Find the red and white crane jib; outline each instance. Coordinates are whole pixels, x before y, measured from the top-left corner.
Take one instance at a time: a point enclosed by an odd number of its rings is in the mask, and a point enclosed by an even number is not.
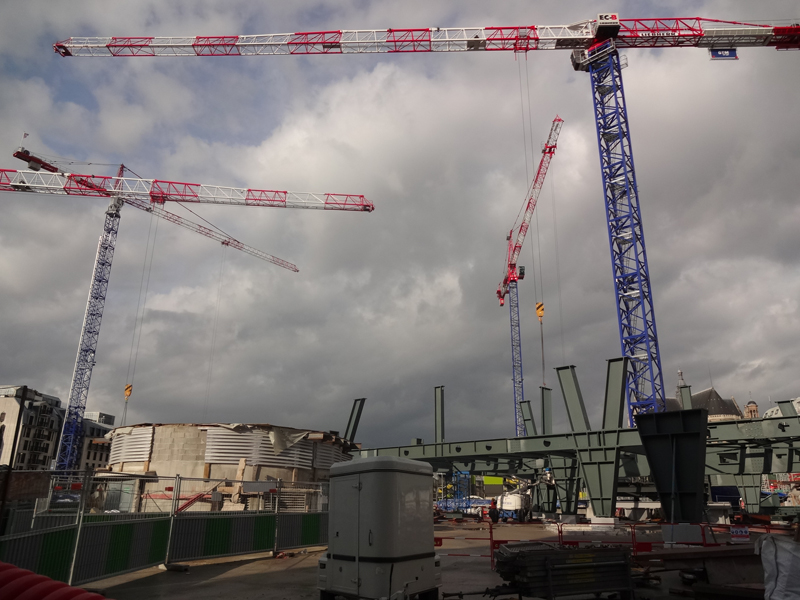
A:
[[[564,120],[557,115],[553,121],[547,140],[542,150],[542,156],[536,174],[529,191],[522,221],[519,227],[515,239],[513,228],[509,236],[508,252],[504,277],[497,290],[497,295],[501,306],[504,306],[505,298],[509,291],[509,283],[518,278],[517,263],[530,223],[532,216],[552,158],[557,148],[557,141]]]
[[[127,194],[119,189],[104,187],[95,182],[99,179],[104,185],[109,182],[101,180],[112,179],[117,185],[126,178],[112,178],[48,172],[44,173],[24,170],[20,171],[0,169],[0,191],[12,191],[64,195],[75,195],[97,197],[119,197],[127,204],[142,210],[152,213],[161,218],[243,252],[294,272],[299,272],[297,265],[249,246],[231,237],[198,224],[165,210],[155,203],[132,194]]]
[[[125,198],[125,203],[155,214],[157,216],[187,229],[194,231],[223,244],[281,267],[294,272],[299,272],[297,266],[292,263],[279,258],[247,245],[229,236],[220,233],[202,225],[197,224],[165,210],[154,204],[134,198]]]
[[[230,187],[138,178],[86,175],[58,172],[43,172],[0,169],[0,191],[13,191],[23,188],[27,191],[40,191],[59,194],[110,197],[116,195],[161,204],[168,201],[253,206],[263,206],[369,212],[374,211],[374,205],[362,195],[279,191]]]
[[[498,27],[396,29],[374,30],[344,30],[256,35],[163,37],[74,37],[53,44],[54,51],[62,56],[244,56],[267,55],[388,53],[472,51],[504,51],[525,52],[535,50],[586,49],[598,40],[598,20],[593,19],[566,25],[541,25]],[[756,24],[694,17],[690,18],[620,19],[616,42],[618,48],[688,47],[731,48],[750,46],[766,46],[778,49],[800,49],[800,24],[780,25]]]

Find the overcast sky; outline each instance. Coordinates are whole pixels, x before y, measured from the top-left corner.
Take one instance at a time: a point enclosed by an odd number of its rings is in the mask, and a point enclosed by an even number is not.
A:
[[[536,401],[543,374],[535,301],[544,300],[545,383],[555,388],[557,427],[566,428],[553,367],[575,364],[591,419],[599,425],[606,361],[620,352],[589,77],[571,70],[568,52],[495,53],[132,59],[65,59],[52,52],[52,43],[72,36],[226,35],[350,29],[565,24],[597,16],[597,2],[255,2],[167,1],[53,3],[34,0],[0,7],[0,168],[25,168],[11,156],[23,136],[30,151],[98,163],[124,163],[142,177],[269,189],[364,194],[377,207],[372,214],[193,205],[195,211],[241,241],[299,265],[294,274],[162,221],[158,226],[128,422],[255,422],[343,432],[353,398],[368,398],[357,439],[370,447],[406,444],[413,436],[433,441],[433,387],[444,384],[449,441],[514,435],[508,308],[499,308],[494,292],[502,277],[507,235],[521,207],[554,115],[566,120],[520,263],[529,269],[520,291],[526,398]],[[696,391],[713,386],[742,405],[752,397],[764,411],[774,401],[800,396],[800,52],[742,48],[739,61],[712,62],[702,49],[630,50],[624,75],[666,389],[673,394],[679,368]],[[105,204],[103,200],[0,192],[0,384],[27,385],[66,401]],[[150,217],[129,206],[123,213],[87,409],[121,415]],[[626,17],[702,17],[748,21],[800,19],[796,0],[757,2],[624,2],[606,6]],[[114,166],[71,166],[72,171],[114,175]],[[207,384],[216,317],[213,374]],[[166,208],[196,221],[197,217],[174,205]]]

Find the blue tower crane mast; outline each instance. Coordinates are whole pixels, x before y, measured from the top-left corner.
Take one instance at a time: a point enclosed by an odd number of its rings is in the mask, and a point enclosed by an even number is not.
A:
[[[626,393],[629,425],[635,426],[635,415],[641,413],[665,411],[663,377],[650,278],[627,111],[621,71],[628,63],[618,53],[613,38],[608,38],[583,51],[574,51],[572,63],[576,70],[588,71],[591,78],[594,112],[604,193],[604,203],[612,265],[621,352],[630,360],[626,383]],[[607,27],[614,36],[620,27],[617,23]],[[604,34],[602,22],[597,29],[599,37]]]
[[[104,308],[120,221],[120,210],[123,204],[122,198],[114,197],[106,210],[103,232],[100,238],[95,262],[70,390],[66,415],[56,461],[56,470],[73,470],[78,468],[84,432],[83,420],[95,358]],[[118,177],[122,177],[122,165]]]

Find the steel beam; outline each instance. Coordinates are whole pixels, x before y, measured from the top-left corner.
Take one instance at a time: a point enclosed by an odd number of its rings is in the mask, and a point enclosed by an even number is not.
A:
[[[345,439],[351,442],[354,440],[360,420],[366,398],[360,398],[354,400],[350,415],[346,429],[344,439]]]
[[[785,400],[780,402],[779,400],[778,405],[780,409],[781,415],[786,417],[797,416],[797,412],[792,400]]]
[[[444,401],[444,386],[439,386],[435,388],[435,443],[440,444],[444,442],[445,438],[445,424]]]
[[[524,401],[520,403],[520,407],[524,423],[524,432],[526,436],[531,435],[538,435],[533,417],[532,409],[529,401]]]
[[[541,397],[541,420],[542,434],[547,435],[552,433],[552,401],[551,397],[552,393],[551,389],[543,386],[540,387]]]
[[[626,487],[646,486],[651,466],[644,460],[642,443],[638,430],[617,427],[591,432],[573,366],[559,369],[559,378],[570,412],[570,419],[582,430],[558,434],[552,433],[550,388],[542,387],[542,434],[523,437],[444,442],[444,431],[439,443],[359,450],[359,456],[396,456],[425,461],[441,472],[456,470],[480,474],[515,475],[537,479],[548,465],[555,479],[555,489],[565,512],[577,506],[577,492],[582,474],[588,474],[587,483],[598,516],[613,514],[614,486],[619,477],[632,480]],[[736,476],[752,476],[735,482],[745,490],[743,497],[750,496],[749,509],[758,510],[755,493],[744,488],[760,487],[761,473],[795,470],[800,463],[800,415],[784,416],[775,418],[717,422],[708,424],[705,440],[706,448],[705,475],[733,481]],[[615,414],[615,405],[609,398],[609,390],[615,391],[617,384],[607,381],[605,422]],[[543,507],[547,504],[546,489],[542,487],[539,494]],[[609,369],[612,382],[616,376],[614,369]]]
[[[572,432],[584,432],[592,430],[588,419],[574,366],[557,367],[556,370],[566,407]]]
[[[628,357],[612,359],[607,361],[607,366],[606,389],[604,406],[603,429],[605,430],[622,428],[625,411],[626,380],[628,369]]]
[[[690,410],[693,408],[691,398],[691,387],[683,385],[678,387],[680,397],[679,399],[681,403],[684,410]]]

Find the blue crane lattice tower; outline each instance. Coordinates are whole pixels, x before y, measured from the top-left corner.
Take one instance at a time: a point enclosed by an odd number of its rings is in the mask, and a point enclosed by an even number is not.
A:
[[[521,404],[524,400],[522,355],[521,348],[520,318],[519,313],[518,284],[517,279],[511,279],[508,284],[509,294],[509,306],[512,356],[512,377],[514,397],[515,434],[518,438],[526,435],[526,430],[521,408]]]
[[[83,438],[83,417],[85,410],[102,318],[120,220],[120,209],[123,203],[122,199],[114,198],[106,211],[103,234],[100,238],[75,366],[70,390],[69,399],[56,464],[57,470],[76,470],[79,466],[81,442]]]
[[[630,425],[634,425],[634,417],[637,413],[660,412],[664,410],[663,379],[653,303],[628,120],[621,71],[622,67],[619,55],[611,39],[589,51],[587,56],[588,68],[591,78],[593,98],[610,246],[622,353],[629,358],[626,392]]]

